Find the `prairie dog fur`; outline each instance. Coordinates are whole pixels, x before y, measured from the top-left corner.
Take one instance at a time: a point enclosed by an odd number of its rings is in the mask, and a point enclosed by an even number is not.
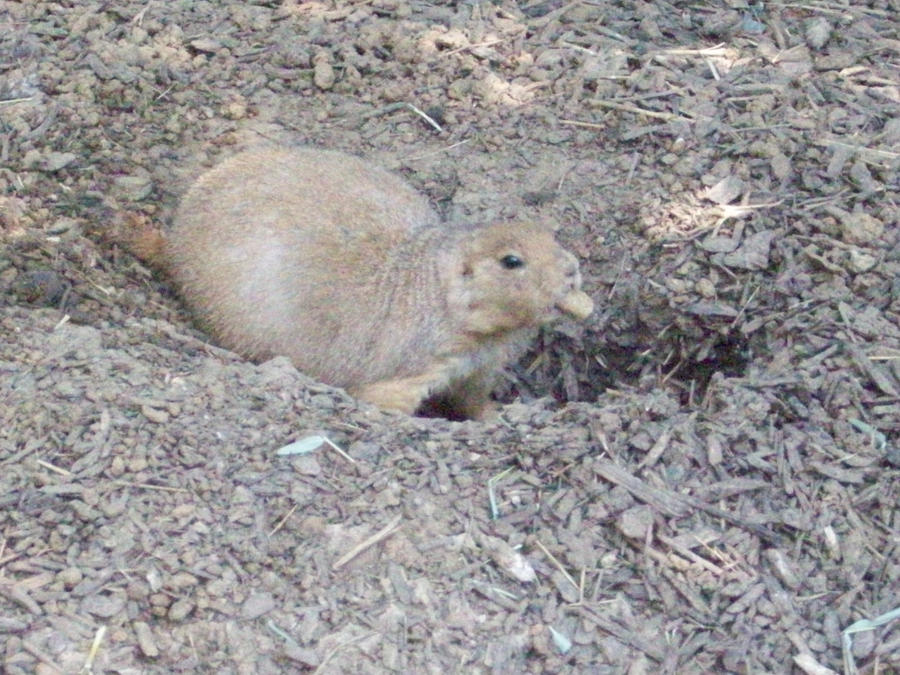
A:
[[[558,245],[550,232],[533,224],[504,222],[484,225],[443,223],[425,199],[400,178],[353,156],[324,150],[260,148],[239,153],[201,176],[182,199],[171,231],[162,239],[160,259],[201,324],[219,344],[254,360],[287,355],[299,370],[380,407],[412,414],[429,395],[444,395],[461,417],[480,417],[487,406],[492,374],[519,350],[532,329],[566,315],[581,319],[592,313],[592,301],[582,290],[577,259]]]

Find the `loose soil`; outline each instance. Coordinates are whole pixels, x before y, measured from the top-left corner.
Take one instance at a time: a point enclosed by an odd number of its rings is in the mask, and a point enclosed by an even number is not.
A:
[[[0,668],[6,673],[678,673],[900,673],[900,561],[900,5],[899,0],[778,2],[554,1],[437,2],[359,1],[34,1],[0,5]],[[548,223],[577,256],[598,311],[585,323],[544,330],[523,362],[506,368],[498,420],[485,423],[387,415],[300,374],[283,358],[256,365],[207,343],[165,281],[119,247],[123,226],[167,223],[188,182],[217,160],[259,142],[322,146],[361,154],[404,175],[451,219],[526,218]]]

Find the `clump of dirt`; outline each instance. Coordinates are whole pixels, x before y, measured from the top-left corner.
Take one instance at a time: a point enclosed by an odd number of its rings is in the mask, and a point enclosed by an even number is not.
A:
[[[0,655],[4,672],[197,672],[458,672],[829,672],[849,666],[870,673],[899,670],[896,609],[900,603],[900,276],[898,10],[895,0],[674,6],[663,1],[437,3],[369,2],[37,2],[0,8],[0,522]],[[562,324],[543,333],[496,394],[506,404],[495,424],[388,416],[302,375],[283,359],[253,365],[205,342],[165,283],[115,244],[114,231],[129,221],[165,225],[189,181],[217,160],[260,141],[316,145],[363,154],[407,177],[450,219],[522,218],[551,223],[578,258],[598,310],[586,325]]]

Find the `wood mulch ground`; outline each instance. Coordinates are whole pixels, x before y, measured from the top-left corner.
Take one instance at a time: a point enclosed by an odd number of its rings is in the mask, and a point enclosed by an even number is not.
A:
[[[900,673],[900,6],[896,0],[729,3],[612,2],[182,1],[33,1],[0,5],[0,670],[7,673],[387,673]],[[451,219],[527,218],[552,224],[578,257],[597,310],[587,323],[545,330],[524,360],[506,369],[501,419],[489,424],[384,415],[299,374],[283,359],[252,365],[204,341],[166,283],[117,247],[112,232],[137,218],[165,225],[190,179],[218,159],[259,141],[343,148],[404,174]]]

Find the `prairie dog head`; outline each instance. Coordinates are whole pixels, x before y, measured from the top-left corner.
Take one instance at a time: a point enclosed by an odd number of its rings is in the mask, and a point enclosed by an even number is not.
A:
[[[581,289],[581,276],[576,258],[558,244],[548,230],[529,223],[500,223],[467,232],[463,245],[460,283],[465,314],[464,327],[467,333],[487,336],[549,323],[563,316],[584,320],[593,310],[593,302]]]

